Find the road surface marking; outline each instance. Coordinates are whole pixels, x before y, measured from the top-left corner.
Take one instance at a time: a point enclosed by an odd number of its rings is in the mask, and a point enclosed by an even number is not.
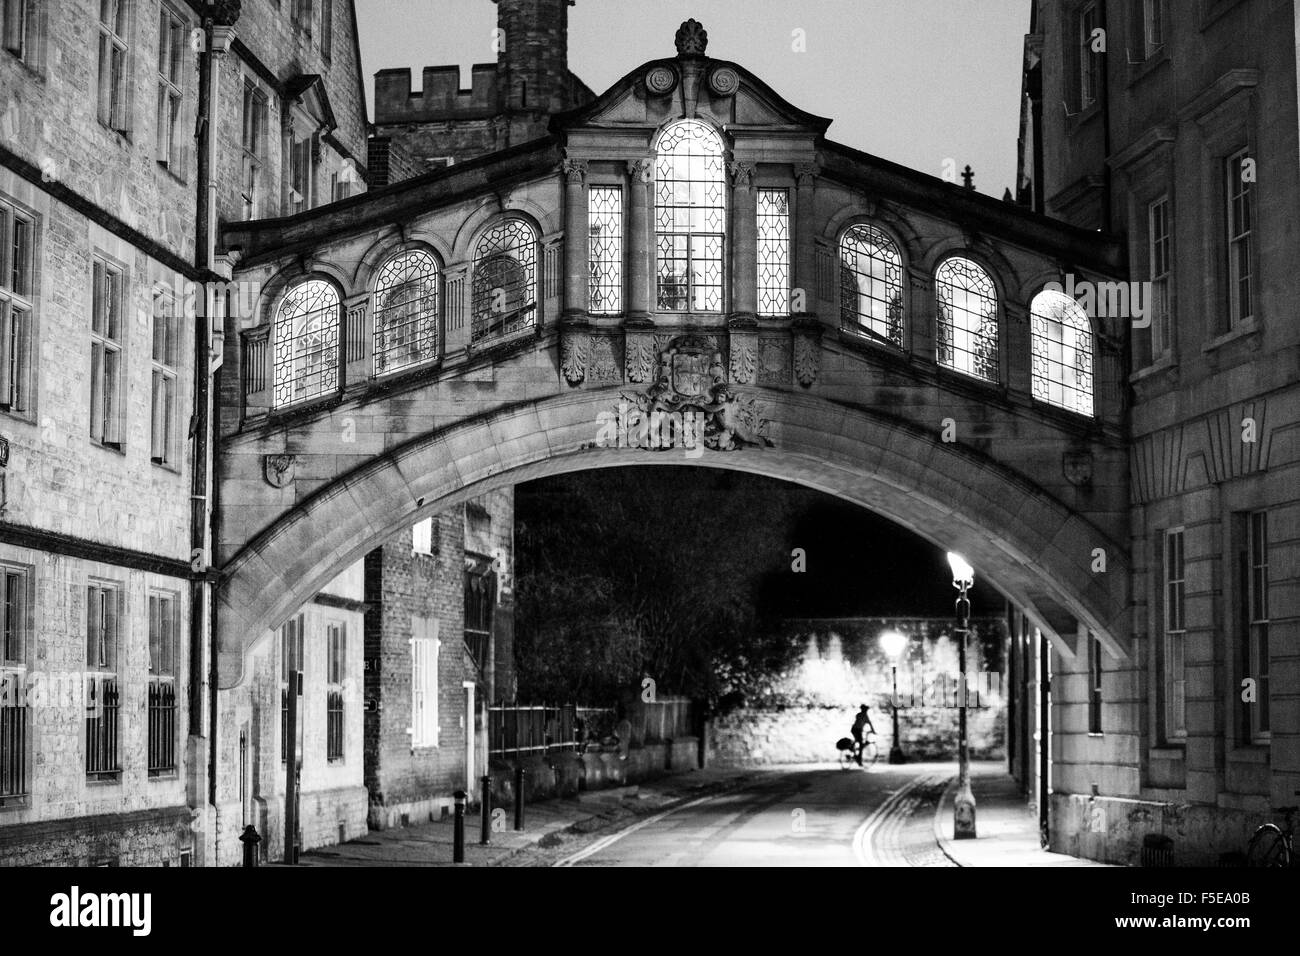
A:
[[[699,805],[713,799],[719,795],[712,795],[698,798],[663,811],[603,838],[583,849],[556,862],[555,867],[570,867],[603,850],[619,840],[674,813]]]
[[[898,805],[916,788],[933,781],[935,775],[929,774],[912,780],[893,793],[860,825],[853,838],[853,852],[860,866],[884,866],[871,843],[876,832],[888,819]]]

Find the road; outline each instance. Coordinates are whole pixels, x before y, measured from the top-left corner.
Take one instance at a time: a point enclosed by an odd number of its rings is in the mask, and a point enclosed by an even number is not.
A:
[[[760,773],[742,789],[695,799],[611,832],[596,834],[582,847],[566,846],[565,855],[546,862],[564,866],[952,866],[934,842],[933,819],[938,799],[953,770],[951,764],[896,767],[878,765],[867,770],[841,771],[837,766],[780,768]]]

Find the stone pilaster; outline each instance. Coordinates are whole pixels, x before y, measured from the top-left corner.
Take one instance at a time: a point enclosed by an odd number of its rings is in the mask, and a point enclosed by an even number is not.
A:
[[[629,181],[628,267],[630,271],[629,300],[626,312],[626,324],[631,325],[650,324],[650,281],[653,264],[651,237],[650,193],[653,187],[653,158],[647,158],[627,162]]]
[[[562,165],[565,181],[565,223],[564,256],[566,272],[562,313],[565,318],[585,316],[588,310],[589,284],[589,229],[586,188],[587,162],[583,160],[565,159]]]
[[[756,320],[757,298],[757,210],[753,163],[731,162],[727,165],[732,181],[731,252],[731,312],[728,319],[731,324],[750,325]]]

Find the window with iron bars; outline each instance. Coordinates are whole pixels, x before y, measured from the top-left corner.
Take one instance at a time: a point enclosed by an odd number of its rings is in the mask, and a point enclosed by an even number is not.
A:
[[[281,662],[282,666],[281,687],[281,762],[286,764],[289,746],[288,731],[289,692],[299,693],[300,688],[291,681],[291,676],[301,671],[303,663],[304,640],[303,642],[304,615],[300,614],[287,621],[281,628]],[[297,721],[295,751],[300,761],[303,724],[300,715]]]
[[[176,640],[179,622],[177,598],[175,594],[154,593],[149,595],[149,674],[148,697],[148,772],[150,776],[170,774],[176,770],[176,704],[175,659]]]
[[[489,571],[485,573],[467,569],[464,574],[464,637],[471,654],[480,670],[485,666],[491,635],[496,586],[496,572]]]
[[[119,750],[119,704],[118,667],[120,599],[121,591],[117,585],[94,583],[87,586],[87,659],[85,739],[86,774],[90,780],[118,779],[121,769]]]
[[[480,239],[475,253],[472,293],[471,345],[507,338],[535,327],[537,323],[536,232],[529,223],[517,218],[508,218],[493,225]]]
[[[953,257],[942,262],[934,274],[938,309],[937,334],[937,357],[939,364],[971,376],[995,383],[999,381],[998,301],[995,286],[989,274],[978,264],[968,259]]]
[[[30,633],[28,614],[28,585],[31,569],[8,565],[0,565],[0,808],[25,805],[27,801],[29,753],[25,679]]]
[[[344,624],[330,624],[327,628],[327,752],[327,761],[343,760],[345,734],[343,685],[345,674],[346,642],[346,629]]]

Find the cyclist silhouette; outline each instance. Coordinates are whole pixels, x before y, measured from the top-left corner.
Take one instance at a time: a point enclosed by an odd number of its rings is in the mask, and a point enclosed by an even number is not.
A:
[[[858,764],[862,766],[862,749],[864,742],[864,728],[869,730],[873,736],[876,732],[869,716],[869,707],[862,703],[852,725],[851,732],[856,745],[856,759]]]

